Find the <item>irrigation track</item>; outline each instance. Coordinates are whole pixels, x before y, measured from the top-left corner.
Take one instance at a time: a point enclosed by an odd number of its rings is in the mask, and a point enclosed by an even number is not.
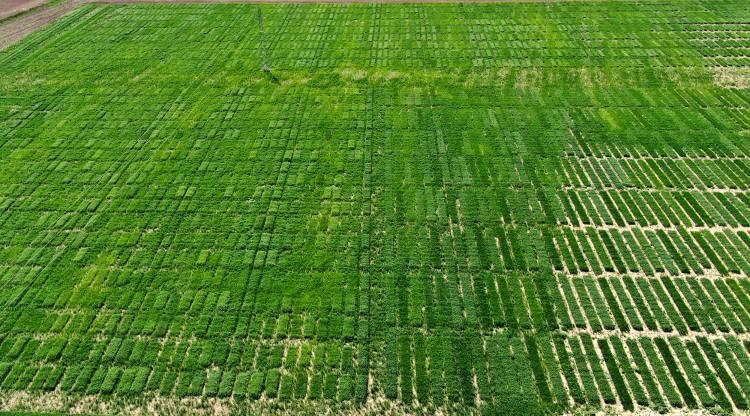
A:
[[[5,49],[22,40],[35,31],[44,27],[58,18],[67,14],[84,4],[123,4],[146,3],[183,3],[206,4],[231,4],[254,3],[451,3],[462,2],[485,3],[546,3],[580,1],[604,1],[602,0],[459,0],[328,0],[187,0],[69,0],[50,7],[40,7],[38,11],[34,11],[0,23],[0,51]],[[14,13],[19,13],[25,10],[14,9]],[[0,13],[0,18],[4,17]]]

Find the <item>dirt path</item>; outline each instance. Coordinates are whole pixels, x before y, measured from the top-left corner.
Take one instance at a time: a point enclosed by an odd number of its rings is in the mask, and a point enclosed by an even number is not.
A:
[[[2,0],[0,3],[0,20],[4,19],[29,10],[36,7],[41,6],[49,0]]]
[[[51,7],[42,8],[36,12],[30,13],[0,24],[0,51],[18,42],[35,31],[45,26],[56,19],[72,11],[85,1],[71,0]]]
[[[422,2],[437,3],[466,2],[499,3],[556,2],[577,1],[574,0],[441,0],[69,0],[50,7],[42,8],[36,11],[5,22],[0,22],[0,51],[20,41],[33,32],[42,28],[56,19],[72,11],[80,5],[89,3],[102,4],[162,3],[200,3],[204,4],[221,3],[374,3],[418,3]],[[40,5],[45,3],[49,0],[0,0],[4,3],[0,4],[0,20],[5,11],[10,16]],[[576,0],[580,1],[604,1],[602,0]]]

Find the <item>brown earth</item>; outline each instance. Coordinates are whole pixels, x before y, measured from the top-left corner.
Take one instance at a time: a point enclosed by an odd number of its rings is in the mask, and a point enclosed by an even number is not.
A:
[[[7,18],[31,9],[42,5],[49,0],[2,0],[0,3],[0,20]]]
[[[4,22],[0,22],[0,51],[18,42],[35,31],[45,26],[56,19],[74,10],[81,2],[77,0],[73,0],[45,8],[41,8],[37,11],[32,12]],[[41,0],[42,4],[47,0]]]

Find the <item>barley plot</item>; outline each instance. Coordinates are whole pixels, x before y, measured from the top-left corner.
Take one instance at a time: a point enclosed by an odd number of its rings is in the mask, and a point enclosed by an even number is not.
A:
[[[259,49],[258,5],[87,5],[0,54],[0,399],[3,407],[57,403],[59,410],[92,402],[123,406],[156,397],[188,406],[204,403],[292,410],[369,408],[427,413],[539,414],[590,405],[625,410],[747,409],[750,396],[750,95],[748,89],[749,11],[743,1],[673,1],[534,4],[291,4],[263,5],[263,47]],[[274,80],[262,73],[264,54],[272,65]]]

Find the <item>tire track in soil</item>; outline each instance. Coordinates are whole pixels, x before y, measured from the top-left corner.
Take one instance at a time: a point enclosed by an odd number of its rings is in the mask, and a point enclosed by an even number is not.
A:
[[[4,0],[0,5],[0,21],[12,17],[43,5],[49,0]]]
[[[0,25],[0,51],[1,51],[19,42],[29,35],[42,28],[59,18],[71,12],[81,5],[88,2],[79,0],[72,0],[47,8],[43,8],[37,12],[33,12],[8,21]]]

